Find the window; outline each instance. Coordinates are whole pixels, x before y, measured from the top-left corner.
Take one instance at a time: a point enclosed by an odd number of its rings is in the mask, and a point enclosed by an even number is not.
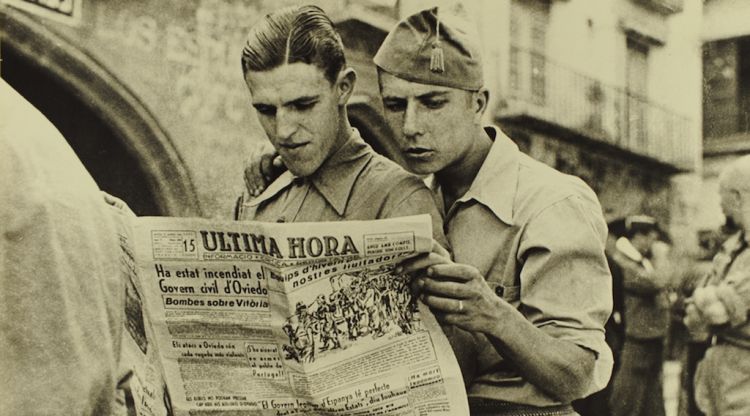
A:
[[[628,37],[627,42],[626,73],[626,121],[628,144],[635,145],[637,149],[645,149],[647,145],[647,101],[646,99],[648,91],[648,46],[647,46]]]
[[[511,35],[511,42],[509,62],[509,87],[512,92],[537,104],[544,104],[546,97],[546,34],[549,21],[549,2],[541,0],[513,0],[511,4],[510,29]]]

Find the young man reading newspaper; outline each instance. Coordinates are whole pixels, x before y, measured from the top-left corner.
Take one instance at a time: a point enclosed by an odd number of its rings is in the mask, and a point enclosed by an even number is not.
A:
[[[283,222],[365,220],[428,213],[434,217],[436,237],[442,239],[441,219],[430,192],[418,178],[409,174],[393,162],[375,153],[348,122],[346,106],[355,86],[356,74],[346,63],[342,43],[331,22],[322,10],[313,5],[279,10],[267,16],[252,29],[242,54],[243,71],[259,120],[269,139],[288,169],[257,198],[251,200],[245,196],[238,205],[238,219]]]
[[[375,57],[387,120],[394,132],[409,170],[417,174],[435,174],[437,192],[441,195],[446,208],[445,231],[454,251],[453,258],[441,250],[403,265],[407,271],[425,271],[414,283],[426,304],[446,323],[474,333],[474,342],[455,353],[471,362],[477,373],[467,385],[473,415],[574,415],[569,403],[605,387],[611,372],[611,352],[604,341],[603,326],[612,308],[611,282],[604,254],[606,227],[597,198],[583,182],[549,168],[523,154],[498,128],[482,126],[481,119],[490,97],[483,84],[479,45],[463,22],[438,16],[437,8],[422,11],[403,20],[389,34]]]
[[[481,118],[487,106],[489,93],[483,86],[479,46],[465,22],[438,15],[437,8],[420,12],[403,20],[390,32],[374,59],[377,66],[386,119],[394,132],[410,171],[422,174],[434,174],[446,208],[445,231],[454,251],[452,260],[447,253],[436,252],[405,265],[406,270],[421,270],[426,275],[415,280],[424,301],[443,322],[474,333],[477,373],[467,389],[473,414],[500,415],[575,414],[568,404],[605,386],[611,372],[611,353],[604,340],[603,326],[611,310],[611,282],[604,254],[606,227],[596,195],[579,179],[561,173],[526,156],[498,128],[482,126]]]
[[[431,192],[419,178],[408,173],[395,163],[375,153],[348,122],[346,106],[356,83],[356,73],[346,65],[342,42],[332,23],[322,10],[314,6],[284,8],[272,13],[252,28],[242,55],[243,72],[252,97],[252,104],[269,139],[288,169],[253,200],[246,194],[238,202],[236,219],[281,222],[305,222],[380,219],[428,213],[432,217],[433,237],[443,245],[446,241],[442,229],[442,220]],[[454,349],[463,349],[459,344],[470,336],[454,328],[444,327]],[[471,373],[458,361],[465,375]]]

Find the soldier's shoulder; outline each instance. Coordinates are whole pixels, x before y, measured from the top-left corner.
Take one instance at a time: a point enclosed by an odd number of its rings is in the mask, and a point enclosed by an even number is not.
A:
[[[421,188],[426,188],[424,182],[417,176],[408,172],[402,167],[395,162],[381,155],[376,153],[362,171],[358,179],[357,184],[367,190],[373,192],[381,191],[390,192],[402,192],[408,190],[415,190]]]

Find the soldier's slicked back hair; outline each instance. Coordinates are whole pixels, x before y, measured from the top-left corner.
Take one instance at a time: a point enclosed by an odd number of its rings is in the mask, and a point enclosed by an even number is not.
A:
[[[314,65],[321,69],[329,82],[333,83],[346,63],[342,41],[329,17],[317,6],[308,5],[284,8],[269,14],[252,28],[242,53],[242,67],[244,76],[249,71],[267,71],[286,64],[301,62]]]

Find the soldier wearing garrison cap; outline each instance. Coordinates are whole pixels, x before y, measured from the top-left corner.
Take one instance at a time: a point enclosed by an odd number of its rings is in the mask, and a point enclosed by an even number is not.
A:
[[[375,64],[380,68],[402,79],[467,90],[478,90],[484,86],[482,64],[476,35],[467,22],[452,16],[438,16],[438,7],[413,15],[402,21],[387,36],[374,58]]]
[[[612,354],[604,339],[604,324],[612,310],[611,278],[604,253],[607,230],[597,197],[581,179],[563,174],[524,155],[498,127],[482,125],[490,94],[484,86],[478,41],[469,24],[434,8],[419,12],[403,20],[389,33],[375,57],[386,120],[394,133],[407,170],[420,174],[434,174],[434,190],[446,213],[444,227],[453,250],[453,256],[437,247],[434,252],[402,264],[404,271],[415,272],[414,288],[446,326],[471,333],[470,339],[452,343],[464,374],[473,415],[576,415],[569,403],[604,388],[611,374]],[[261,174],[250,176],[251,189],[263,180]],[[259,162],[254,170],[270,173]]]
[[[434,8],[406,17],[389,33],[375,57],[386,120],[394,132],[408,169],[419,174],[434,174],[436,191],[442,198],[446,215],[444,225],[454,256],[440,250],[403,264],[405,270],[417,272],[414,287],[441,321],[474,334],[474,342],[455,354],[473,359],[473,373],[467,387],[472,415],[576,415],[569,403],[603,388],[611,375],[612,355],[604,339],[604,324],[612,309],[611,279],[604,253],[607,230],[598,200],[592,190],[578,178],[565,175],[523,154],[499,128],[481,124],[490,93],[483,86],[479,43],[467,24]]]

